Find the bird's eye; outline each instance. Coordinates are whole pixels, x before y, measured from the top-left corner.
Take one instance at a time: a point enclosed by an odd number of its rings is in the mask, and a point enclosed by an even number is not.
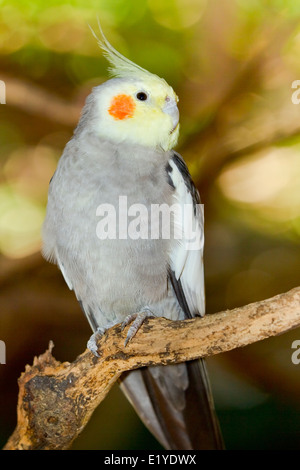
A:
[[[146,101],[148,99],[148,95],[144,92],[139,92],[136,94],[136,98],[141,101]]]

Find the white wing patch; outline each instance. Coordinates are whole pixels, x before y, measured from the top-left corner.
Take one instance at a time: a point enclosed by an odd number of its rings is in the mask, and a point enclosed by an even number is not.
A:
[[[203,206],[199,204],[195,205],[192,194],[186,184],[183,176],[173,159],[168,162],[172,170],[169,174],[175,188],[174,193],[174,201],[182,208],[174,215],[175,232],[179,238],[174,245],[170,257],[170,266],[175,275],[176,280],[180,281],[186,301],[190,311],[193,316],[197,314],[203,316],[205,313],[205,299],[204,276],[203,258],[204,238],[204,221]]]

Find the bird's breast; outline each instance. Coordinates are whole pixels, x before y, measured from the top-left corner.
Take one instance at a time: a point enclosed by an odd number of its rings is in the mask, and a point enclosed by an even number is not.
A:
[[[66,270],[71,271],[72,283],[78,299],[89,302],[93,307],[100,306],[101,315],[111,319],[111,314],[120,320],[126,315],[150,304],[156,303],[167,296],[167,275],[170,239],[171,234],[162,225],[161,206],[169,208],[172,198],[172,188],[168,185],[164,164],[155,168],[151,167],[148,172],[132,164],[128,170],[121,164],[114,167],[103,167],[99,170],[87,168],[85,174],[80,173],[80,180],[70,176],[61,200],[60,221],[58,228],[61,240],[68,240],[68,248],[62,250],[61,256]]]

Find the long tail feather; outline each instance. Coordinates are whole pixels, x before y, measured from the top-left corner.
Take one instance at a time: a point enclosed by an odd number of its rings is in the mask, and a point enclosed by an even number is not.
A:
[[[121,377],[121,387],[129,400],[134,407],[144,423],[165,448],[171,450],[199,450],[224,449],[223,441],[215,411],[204,359],[181,364],[166,366],[149,367],[130,372]]]

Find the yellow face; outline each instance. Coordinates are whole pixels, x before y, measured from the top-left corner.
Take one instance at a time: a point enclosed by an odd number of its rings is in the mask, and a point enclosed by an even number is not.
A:
[[[174,147],[177,142],[179,131],[179,114],[177,106],[178,98],[171,87],[163,80],[156,76],[147,80],[123,79],[114,79],[106,82],[105,87],[96,98],[100,118],[97,133],[102,136],[110,139],[119,143],[125,141],[150,147],[157,148],[161,148],[166,151]]]

